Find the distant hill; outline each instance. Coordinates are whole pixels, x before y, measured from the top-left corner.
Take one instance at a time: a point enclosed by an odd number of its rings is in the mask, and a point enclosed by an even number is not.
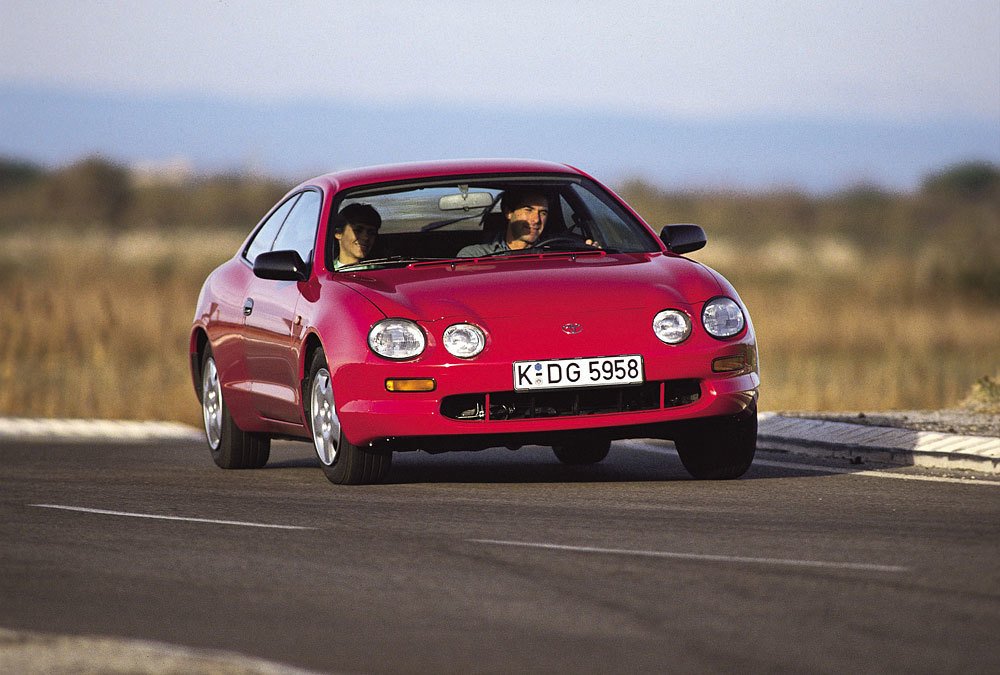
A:
[[[671,188],[728,188],[760,190],[781,186],[821,193],[864,183],[895,190],[915,189],[925,175],[943,166],[976,159],[1000,163],[1000,120],[944,120],[915,123],[822,119],[759,119],[701,120],[661,119],[632,115],[625,101],[618,115],[500,109],[494,106],[464,107],[419,105],[401,101],[396,105],[337,103],[337,92],[324,92],[324,99],[260,103],[221,97],[188,97],[111,94],[0,84],[0,154],[57,167],[95,153],[131,165],[182,164],[203,171],[248,170],[293,181],[326,170],[369,164],[436,158],[507,156],[543,158],[570,163],[614,184],[633,177]]]

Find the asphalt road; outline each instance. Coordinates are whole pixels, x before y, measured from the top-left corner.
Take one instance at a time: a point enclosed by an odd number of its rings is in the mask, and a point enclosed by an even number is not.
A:
[[[603,465],[581,468],[560,466],[546,449],[440,455],[398,454],[387,485],[354,487],[328,484],[305,444],[277,443],[267,469],[240,472],[215,469],[204,446],[187,442],[135,445],[65,445],[0,443],[0,628],[50,633],[116,636],[243,653],[307,669],[342,672],[618,672],[791,671],[998,672],[1000,664],[1000,485],[898,479],[863,473],[788,466],[788,458],[763,456],[742,481],[693,482],[665,444],[658,451],[618,442]]]

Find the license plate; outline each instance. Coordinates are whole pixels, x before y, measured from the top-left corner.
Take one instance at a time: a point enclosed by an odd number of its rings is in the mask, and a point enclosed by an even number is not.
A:
[[[513,364],[514,390],[529,390],[603,386],[630,384],[640,384],[644,382],[642,357],[638,355],[626,355],[622,356],[538,361],[518,361]]]

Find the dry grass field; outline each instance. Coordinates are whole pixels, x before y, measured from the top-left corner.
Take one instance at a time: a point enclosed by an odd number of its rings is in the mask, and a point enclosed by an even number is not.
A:
[[[61,230],[46,236],[8,235],[0,237],[0,415],[25,416],[173,420],[196,423],[200,415],[187,368],[188,333],[200,285],[207,273],[236,249],[246,233],[188,232],[169,235],[146,232],[113,235],[105,231],[71,232]]]
[[[187,338],[198,290],[208,271],[232,254],[247,232],[148,230],[115,234],[103,229],[80,231],[60,228],[32,233],[0,232],[0,415],[21,416],[176,420],[198,425],[200,414],[188,372]],[[931,409],[958,405],[979,379],[1000,373],[1000,304],[944,292],[930,293],[939,262],[932,251],[915,250],[909,254],[865,252],[846,241],[822,237],[770,240],[751,247],[709,229],[709,247],[691,256],[715,267],[734,282],[750,309],[759,337],[763,378],[762,407],[768,410],[856,410]]]

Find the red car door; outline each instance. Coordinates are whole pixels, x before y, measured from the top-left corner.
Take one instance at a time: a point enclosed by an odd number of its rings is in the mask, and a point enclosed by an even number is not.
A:
[[[293,365],[290,355],[300,338],[301,325],[296,325],[295,310],[300,295],[299,282],[254,279],[247,291],[244,329],[246,364],[251,383],[254,406],[263,418],[288,422],[299,422],[299,395],[295,385],[297,364]]]
[[[252,271],[242,260],[235,258],[224,265],[213,278],[211,287],[206,290],[214,300],[206,308],[209,338],[223,391],[223,396],[238,422],[243,422],[251,395],[249,378],[246,366],[243,331],[244,323],[242,305],[247,289],[254,278]]]
[[[283,422],[300,423],[302,406],[299,379],[298,348],[301,342],[303,328],[296,312],[303,290],[309,282],[283,281],[254,278],[248,289],[244,303],[245,325],[245,349],[247,368],[251,380],[254,406],[262,417]],[[272,245],[270,250],[295,250],[306,264],[311,262],[322,198],[319,192],[310,190],[302,193],[285,219]]]

